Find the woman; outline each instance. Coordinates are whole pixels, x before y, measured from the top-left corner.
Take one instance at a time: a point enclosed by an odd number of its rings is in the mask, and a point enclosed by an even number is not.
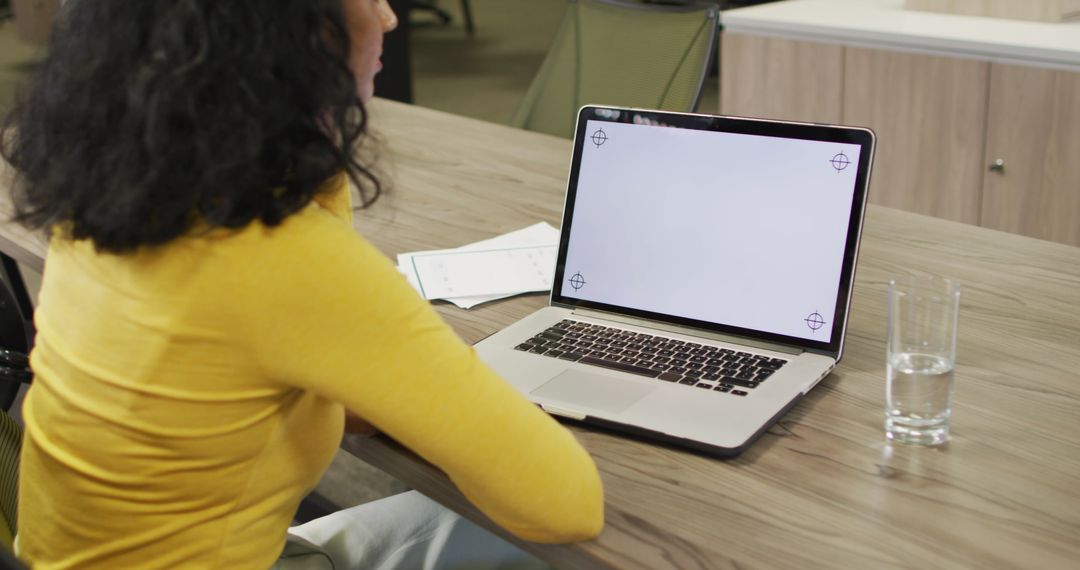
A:
[[[347,177],[359,186],[364,206],[379,196],[379,185],[355,154],[367,126],[363,102],[371,97],[383,36],[397,21],[384,0],[70,0],[54,30],[49,53],[2,139],[4,155],[19,172],[15,195],[19,221],[53,232],[35,318],[39,334],[31,360],[36,379],[24,406],[26,433],[21,469],[19,553],[39,568],[269,567],[282,551],[290,518],[332,459],[348,412],[362,429],[379,429],[442,468],[470,500],[502,527],[527,541],[560,542],[593,538],[602,527],[602,491],[594,464],[570,434],[495,376],[403,281],[389,261],[353,231]],[[425,541],[399,529],[429,529],[455,517],[415,496],[334,517],[332,530],[308,528],[303,537],[341,543],[350,523],[402,544]],[[354,544],[332,555],[363,557]],[[412,563],[391,547],[390,562]]]

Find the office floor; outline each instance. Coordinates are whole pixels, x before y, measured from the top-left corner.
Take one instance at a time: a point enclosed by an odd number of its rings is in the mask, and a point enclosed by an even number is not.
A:
[[[463,28],[459,0],[442,0],[439,4],[455,18],[449,26],[438,25],[430,15],[415,13],[411,43],[416,104],[492,122],[505,123],[509,121],[542,61],[562,15],[565,0],[471,0],[477,33],[470,37]],[[320,486],[322,507],[357,505],[405,489],[401,483],[347,454],[339,453]],[[0,116],[12,108],[17,89],[27,78],[41,52],[15,38],[12,22],[0,22]],[[717,80],[709,78],[700,108],[706,111],[718,109]],[[35,296],[41,280],[35,273],[24,271],[28,287]]]

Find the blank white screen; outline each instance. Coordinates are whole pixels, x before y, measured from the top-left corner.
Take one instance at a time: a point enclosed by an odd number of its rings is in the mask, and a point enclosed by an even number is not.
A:
[[[588,121],[579,174],[562,286],[563,296],[629,308],[825,342],[830,342],[860,151],[858,145],[619,123]],[[835,168],[832,159],[842,152],[851,164],[842,169]],[[602,128],[607,140],[597,147],[588,137]],[[823,325],[812,325],[814,312],[822,317]],[[576,291],[570,280],[580,274]]]

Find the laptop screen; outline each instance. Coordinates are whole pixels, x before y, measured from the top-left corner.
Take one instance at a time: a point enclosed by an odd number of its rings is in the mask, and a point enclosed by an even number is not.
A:
[[[836,136],[855,131],[829,127],[612,109],[584,108],[580,119],[554,294],[562,302],[624,312],[765,339],[801,339],[820,349],[835,345],[846,311],[863,202],[870,138]]]

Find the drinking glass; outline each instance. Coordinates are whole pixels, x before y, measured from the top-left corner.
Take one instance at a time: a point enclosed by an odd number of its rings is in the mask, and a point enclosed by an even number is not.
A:
[[[886,349],[887,376],[885,421],[886,435],[891,441],[919,445],[938,445],[949,440],[949,422],[952,406],[960,285],[954,281],[943,277],[913,275],[896,278],[890,282],[888,298],[888,329]]]

